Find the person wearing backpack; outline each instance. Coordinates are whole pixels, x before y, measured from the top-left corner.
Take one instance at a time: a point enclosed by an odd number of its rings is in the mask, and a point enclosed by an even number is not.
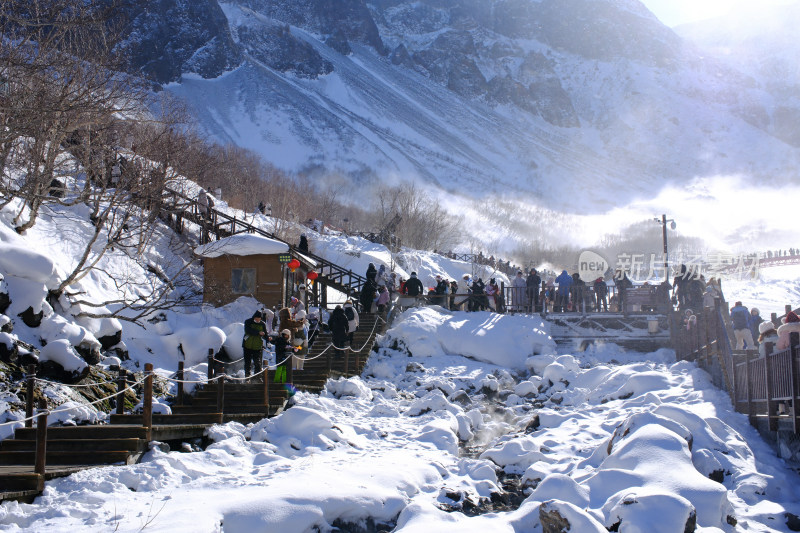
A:
[[[742,301],[737,301],[734,306],[730,311],[731,320],[733,324],[734,334],[736,341],[736,350],[744,349],[746,344],[747,349],[754,349],[755,346],[750,325],[750,314],[747,308],[743,306]]]
[[[350,299],[345,302],[343,309],[348,322],[347,335],[349,344],[352,346],[355,333],[359,325],[359,316]]]

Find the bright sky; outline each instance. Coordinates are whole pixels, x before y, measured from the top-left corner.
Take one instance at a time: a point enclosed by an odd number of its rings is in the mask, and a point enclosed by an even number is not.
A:
[[[666,25],[672,27],[683,23],[722,16],[736,9],[747,8],[754,8],[769,4],[788,4],[794,0],[640,0]]]

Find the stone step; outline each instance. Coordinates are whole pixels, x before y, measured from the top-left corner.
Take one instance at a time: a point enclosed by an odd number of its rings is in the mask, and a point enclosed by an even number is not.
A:
[[[127,439],[68,439],[48,440],[47,445],[47,451],[72,451],[76,452],[99,451],[123,451],[140,452],[145,450],[145,440],[136,438],[129,438]],[[0,443],[0,451],[35,451],[36,447],[36,440],[6,439]]]

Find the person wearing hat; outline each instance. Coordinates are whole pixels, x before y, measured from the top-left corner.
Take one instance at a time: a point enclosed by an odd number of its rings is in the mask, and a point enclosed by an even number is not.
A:
[[[287,329],[280,331],[280,335],[274,337],[270,337],[270,341],[274,344],[275,348],[276,361],[277,365],[274,377],[274,382],[279,383],[286,383],[287,379],[287,368],[292,355],[295,350],[291,344],[291,332]]]
[[[306,311],[300,310],[294,317],[296,321],[303,322],[303,327],[298,328],[294,333],[292,340],[292,344],[296,349],[292,359],[293,370],[303,370],[305,358],[308,352],[308,337],[307,326],[305,322],[306,316]]]
[[[753,339],[755,339],[755,347],[757,347],[759,343],[757,340],[760,334],[759,329],[760,324],[764,322],[764,319],[760,316],[760,312],[758,308],[754,307],[750,309],[750,326]]]
[[[263,348],[263,340],[267,333],[267,329],[265,324],[262,319],[262,315],[260,311],[256,311],[252,317],[244,321],[244,334],[242,344],[244,355],[244,365],[245,377],[251,376],[251,367],[253,367],[256,374],[260,373],[262,368]]]
[[[306,234],[301,232],[298,248],[301,252],[308,252],[309,250],[309,245]]]
[[[776,330],[779,337],[777,348],[778,351],[787,349],[790,344],[790,334],[795,332],[800,333],[800,318],[795,312],[791,311],[782,319],[782,325]]]
[[[766,343],[772,343],[774,352],[774,347],[778,342],[779,338],[774,325],[771,321],[763,321],[758,327],[759,335],[758,339],[759,345],[759,355],[766,358]]]
[[[298,312],[302,310],[305,311],[305,306],[303,302],[299,298],[295,297],[291,297],[291,304],[290,309],[292,317],[295,317]]]
[[[434,291],[436,295],[435,303],[443,307],[447,307],[447,294],[449,286],[448,282],[443,279],[441,275],[435,275],[436,285]]]

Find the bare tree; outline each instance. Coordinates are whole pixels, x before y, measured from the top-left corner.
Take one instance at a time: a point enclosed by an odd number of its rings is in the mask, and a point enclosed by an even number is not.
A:
[[[97,132],[112,127],[116,117],[138,108],[137,92],[141,87],[134,80],[119,74],[120,60],[113,52],[115,29],[110,25],[112,3],[77,0],[1,0],[0,5],[0,26],[4,34],[0,44],[0,70],[8,80],[2,101],[3,135],[0,139],[0,160],[3,164],[3,178],[0,182],[0,193],[6,202],[15,196],[25,201],[14,220],[15,228],[20,234],[34,225],[41,207],[44,203],[59,202],[66,194],[53,194],[54,189],[67,189],[70,176],[67,154],[77,144],[90,143]],[[96,155],[84,144],[84,156],[91,158]]]

